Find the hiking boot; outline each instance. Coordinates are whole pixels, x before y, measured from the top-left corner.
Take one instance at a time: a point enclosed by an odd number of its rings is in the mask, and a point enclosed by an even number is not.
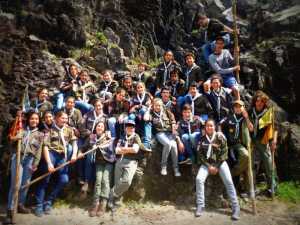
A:
[[[99,202],[98,202],[96,203],[95,203],[93,207],[87,212],[89,212],[89,216],[91,217],[95,217],[97,214],[99,207]]]
[[[197,206],[197,207],[195,213],[195,217],[199,217],[203,215],[203,210],[204,212],[203,207],[199,206]]]
[[[30,214],[31,212],[31,210],[30,209],[25,207],[23,204],[19,204],[18,207],[18,213],[25,214]]]
[[[99,218],[100,217],[105,213],[107,204],[107,200],[105,199],[104,199],[101,201],[96,214]]]
[[[3,224],[7,225],[12,224],[16,224],[16,223],[13,210],[7,210],[7,215],[3,222]]]
[[[181,174],[178,168],[175,168],[174,171],[174,176],[176,177],[180,177],[181,175]]]
[[[52,206],[50,202],[46,202],[46,203],[44,207],[44,212],[46,215],[50,215],[52,211]]]
[[[166,176],[167,174],[167,168],[166,167],[162,167],[161,170],[161,175]]]
[[[234,208],[233,206],[232,215],[232,217],[231,215],[232,220],[239,220],[240,218],[240,210],[239,206],[235,206]]]

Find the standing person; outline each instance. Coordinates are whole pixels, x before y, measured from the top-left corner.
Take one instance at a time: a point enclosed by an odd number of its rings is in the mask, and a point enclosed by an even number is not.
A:
[[[205,122],[205,121],[200,118],[201,117],[193,116],[192,113],[192,109],[190,105],[187,104],[183,106],[182,111],[182,116],[181,120],[177,123],[178,129],[178,133],[184,146],[184,152],[180,153],[179,156],[179,164],[184,164],[182,163],[190,164],[196,160],[195,156],[197,145],[200,139],[201,135],[201,129]]]
[[[41,170],[43,173],[52,172],[54,171],[55,167],[59,166],[67,161],[67,147],[69,144],[72,145],[73,152],[71,157],[71,161],[75,162],[77,158],[77,139],[74,133],[73,129],[67,126],[68,117],[66,113],[60,110],[55,117],[55,124],[45,136],[43,146],[43,159],[41,163]],[[40,181],[40,182],[36,190],[36,199],[37,205],[35,211],[35,215],[39,217],[43,216],[43,214],[50,214],[52,207],[54,201],[59,193],[63,188],[69,181],[68,171],[68,167],[64,167],[57,171],[58,178],[55,184],[53,184],[53,189],[45,199],[46,190],[49,185],[51,175]]]
[[[159,143],[163,145],[161,164],[161,175],[167,175],[167,162],[169,154],[171,154],[173,166],[174,174],[177,177],[181,176],[178,166],[178,153],[177,142],[177,138],[176,124],[175,117],[170,111],[163,107],[163,103],[161,99],[156,98],[153,103],[153,109],[151,112],[151,119],[153,126],[155,137]]]
[[[63,111],[68,115],[68,118],[67,125],[74,129],[75,134],[79,139],[80,135],[80,129],[82,121],[82,115],[80,111],[80,110],[75,108],[75,97],[70,96],[66,99],[66,103],[64,109],[63,107]]]
[[[269,97],[265,93],[261,91],[257,91],[253,97],[252,102],[252,106],[249,113],[252,122],[254,126],[252,134],[252,142],[254,151],[258,152],[263,164],[267,178],[268,194],[272,195],[272,186],[276,188],[277,184],[276,179],[277,181],[277,176],[276,171],[277,170],[273,171],[272,160],[272,153],[276,150],[277,144],[277,131],[275,130],[274,123],[275,117],[272,107],[269,102]],[[271,175],[274,173],[274,176]]]
[[[124,123],[128,116],[130,107],[130,102],[125,98],[126,94],[126,91],[122,88],[118,87],[112,99],[105,104],[105,112],[107,113],[108,117],[108,126],[111,133],[112,139],[119,138],[123,130],[124,133],[123,127]]]
[[[39,114],[35,112],[30,112],[27,118],[26,125],[26,129],[22,130],[15,136],[10,138],[13,143],[21,139],[21,159],[19,167],[19,187],[20,187],[30,182],[33,172],[36,171],[40,161],[42,148],[43,138],[44,135],[38,130],[39,120]],[[18,208],[18,212],[27,214],[30,213],[30,209],[26,208],[25,206],[28,188],[22,189],[19,190],[19,199],[17,204],[14,200],[16,168],[16,152],[12,153],[11,166],[11,176],[10,187],[8,197],[7,216],[3,224],[15,224],[14,213],[14,205],[18,204]],[[13,148],[16,148],[15,144]]]
[[[87,155],[91,155],[95,158],[96,172],[96,180],[94,190],[93,203],[93,207],[89,211],[90,217],[101,216],[105,211],[110,190],[110,185],[112,181],[113,169],[113,164],[116,158],[113,149],[110,135],[106,131],[106,123],[103,121],[98,121],[95,126],[93,131],[86,140],[84,144],[79,153],[78,158],[80,158],[83,152],[90,150],[99,146],[98,149]]]
[[[185,54],[185,61],[186,65],[183,69],[183,73],[184,77],[183,78],[185,81],[185,89],[188,90],[189,86],[194,82],[196,82],[199,89],[202,85],[202,84],[205,80],[200,67],[195,63],[195,57],[193,53],[189,52]]]
[[[145,149],[140,139],[139,135],[135,133],[135,122],[132,120],[127,120],[125,123],[125,134],[119,139],[116,147],[115,152],[117,156],[117,160],[115,165],[114,178],[114,185],[111,191],[109,201],[109,207],[113,208],[119,204],[120,199],[124,192],[128,190],[131,184],[136,171],[138,165],[138,161],[143,157],[143,151]]]
[[[240,96],[238,84],[235,77],[234,72],[235,71],[239,71],[240,69],[240,65],[234,65],[234,60],[229,50],[225,49],[224,48],[224,41],[223,37],[217,37],[216,42],[214,53],[209,56],[209,63],[211,67],[216,73],[221,75],[223,82],[224,86],[231,89],[236,99],[236,100],[240,100]]]
[[[164,60],[163,63],[159,64],[157,68],[156,76],[156,80],[155,80],[157,92],[159,92],[162,86],[165,86],[168,81],[169,81],[170,77],[170,72],[174,70],[175,68],[179,69],[180,72],[181,70],[181,68],[179,64],[174,60],[174,56],[172,51],[169,50],[164,53],[163,60]]]
[[[150,121],[149,114],[152,103],[152,97],[150,93],[146,92],[145,86],[144,83],[140,82],[136,84],[136,94],[131,100],[131,106],[129,112],[129,119],[138,122],[140,132],[138,132],[143,138],[142,142],[147,149],[151,149],[150,142],[151,144],[152,128]]]
[[[208,62],[209,55],[214,51],[215,45],[215,39],[221,35],[224,39],[225,43],[227,46],[230,42],[230,35],[235,31],[229,27],[225,25],[218,20],[217,19],[209,18],[205,15],[203,14],[199,14],[201,15],[197,15],[197,21],[199,26],[203,29],[205,29],[205,35],[204,40],[205,44],[201,47],[205,62]]]
[[[231,172],[233,177],[239,178],[239,176],[245,174],[247,175],[248,167],[249,154],[247,149],[250,145],[251,140],[249,131],[252,132],[253,130],[253,126],[250,120],[247,112],[244,107],[244,102],[240,101],[241,100],[236,100],[233,104],[233,113],[231,113],[222,125],[222,129],[227,139],[229,151],[230,158],[232,166]],[[245,176],[245,180],[244,185],[245,190],[248,190],[248,176]]]
[[[71,64],[68,68],[66,73],[66,77],[64,81],[61,83],[59,87],[60,91],[58,95],[57,96],[56,105],[54,110],[56,112],[60,111],[63,107],[65,98],[69,96],[74,96],[73,86],[74,88],[76,85],[76,83],[79,78],[78,76],[79,72],[77,65],[73,64]]]
[[[226,118],[232,110],[232,97],[228,91],[223,87],[222,86],[222,78],[218,75],[213,75],[211,78],[211,89],[208,95],[208,98],[210,102],[213,109],[214,114],[214,118],[218,125],[225,121]]]
[[[80,132],[80,140],[81,138],[80,144],[82,144],[86,142],[89,137],[93,132],[97,123],[101,121],[106,124],[107,122],[107,116],[105,113],[104,115],[102,101],[103,100],[97,99],[94,100],[94,104],[93,106],[94,110],[89,112],[83,116],[83,119],[81,123],[79,128]],[[89,186],[94,180],[94,164],[95,166],[94,158],[92,154],[88,154],[84,159],[76,162],[77,169],[78,173],[79,183],[83,184],[81,190],[83,193],[82,197],[83,196],[85,195],[88,190]]]
[[[51,102],[49,101],[48,100],[49,96],[48,89],[44,88],[42,88],[37,91],[37,97],[30,103],[31,107],[35,112],[39,113],[40,120],[41,119],[42,119],[46,111],[51,111],[53,110],[53,106]]]
[[[98,91],[99,95],[100,98],[104,100],[104,102],[105,102],[112,98],[118,86],[118,82],[113,79],[113,72],[110,70],[104,70],[102,74],[102,80],[99,85]]]
[[[202,216],[205,205],[205,195],[204,190],[205,182],[209,174],[210,175],[214,175],[219,174],[226,188],[227,193],[231,201],[232,207],[232,220],[239,220],[240,208],[235,188],[231,177],[230,170],[226,161],[228,152],[227,146],[227,142],[225,136],[220,132],[216,132],[214,120],[208,119],[205,124],[205,134],[200,140],[198,153],[199,159],[201,165],[198,172],[196,179],[196,200],[197,208],[195,214],[196,217]]]

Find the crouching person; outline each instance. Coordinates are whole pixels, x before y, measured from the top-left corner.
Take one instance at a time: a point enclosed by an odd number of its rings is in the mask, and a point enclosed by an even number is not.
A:
[[[240,209],[235,188],[232,179],[231,175],[230,170],[226,161],[228,149],[227,148],[227,142],[225,136],[220,132],[216,132],[215,123],[212,119],[207,119],[205,126],[205,131],[206,135],[201,138],[198,151],[199,156],[199,160],[201,164],[196,179],[196,199],[197,207],[195,215],[197,218],[203,214],[203,210],[205,206],[204,189],[206,178],[210,175],[214,175],[219,174],[226,188],[227,193],[231,201],[232,207],[232,220],[239,220]]]
[[[67,146],[72,144],[73,152],[71,157],[71,161],[75,162],[77,157],[77,139],[72,128],[66,126],[68,119],[67,113],[60,111],[55,115],[55,123],[48,133],[45,134],[43,146],[43,160],[41,163],[41,169],[43,173],[54,172],[56,167],[61,165],[67,161]],[[41,181],[38,186],[36,192],[36,196],[37,206],[35,210],[35,215],[39,217],[43,216],[44,213],[49,214],[51,213],[52,205],[54,201],[59,193],[65,186],[69,181],[68,170],[68,166],[62,168],[57,171],[58,177],[56,182],[53,186],[53,188],[49,195],[45,198],[46,189],[48,188],[50,180],[50,175]]]
[[[93,207],[89,211],[90,217],[101,216],[105,212],[108,198],[109,198],[110,186],[112,178],[113,168],[113,164],[115,161],[115,154],[112,147],[110,133],[105,132],[106,128],[104,121],[99,121],[95,126],[95,128],[93,132],[86,141],[84,145],[80,151],[78,158],[82,158],[82,152],[89,150],[95,149],[95,151],[92,151],[88,154],[95,158],[96,172],[96,180],[94,190],[93,203]]]
[[[26,128],[18,133],[16,136],[10,137],[10,140],[14,143],[19,140],[21,140],[21,160],[19,166],[19,187],[27,184],[31,179],[33,172],[37,170],[41,155],[41,150],[43,139],[43,134],[38,130],[39,118],[39,114],[35,112],[29,114],[27,121]],[[16,172],[16,153],[13,152],[11,162],[11,179],[9,193],[8,197],[7,216],[3,224],[15,224],[14,213],[14,205],[17,204],[14,199]],[[25,204],[28,190],[28,188],[20,189],[19,192],[18,213],[30,213],[30,209],[25,208]]]
[[[108,207],[112,209],[116,206],[119,206],[119,202],[121,197],[129,188],[131,184],[137,168],[138,164],[138,160],[142,158],[143,152],[146,150],[141,141],[139,135],[135,133],[135,121],[131,120],[127,120],[125,123],[125,135],[122,135],[117,144],[115,151],[118,159],[115,165],[114,180],[114,185],[112,189],[110,194],[109,203]]]

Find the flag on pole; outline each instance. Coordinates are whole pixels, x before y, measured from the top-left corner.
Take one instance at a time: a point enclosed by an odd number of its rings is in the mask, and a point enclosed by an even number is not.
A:
[[[28,86],[26,85],[23,96],[22,101],[22,110],[25,114],[26,113],[30,110],[30,101],[28,91]]]
[[[260,119],[259,122],[259,129],[266,127],[266,130],[263,137],[261,142],[262,144],[266,144],[273,138],[274,130],[274,122],[273,124],[274,116],[274,111],[272,106]]]

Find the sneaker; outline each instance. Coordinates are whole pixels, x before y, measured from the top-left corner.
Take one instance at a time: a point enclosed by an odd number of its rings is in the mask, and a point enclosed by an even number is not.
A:
[[[150,148],[145,147],[143,150],[143,151],[148,153],[152,152],[152,149]]]
[[[43,209],[41,207],[37,207],[34,211],[35,216],[40,217],[42,217],[44,213]]]
[[[47,202],[44,207],[44,212],[46,215],[50,215],[52,210],[52,207],[50,203],[48,202]]]
[[[233,207],[232,214],[231,218],[233,219],[231,220],[239,220],[240,218],[240,209],[237,205],[236,207]]]
[[[166,167],[162,167],[161,170],[161,175],[166,176],[167,174],[167,168]]]
[[[30,209],[25,207],[23,204],[19,204],[18,207],[18,213],[25,214],[30,214],[31,212],[31,210]]]
[[[174,176],[176,177],[180,177],[181,175],[181,173],[180,173],[178,168],[175,168],[174,171]]]
[[[197,206],[197,207],[195,213],[195,217],[199,217],[203,215],[203,210],[204,212],[203,207],[199,206]]]

